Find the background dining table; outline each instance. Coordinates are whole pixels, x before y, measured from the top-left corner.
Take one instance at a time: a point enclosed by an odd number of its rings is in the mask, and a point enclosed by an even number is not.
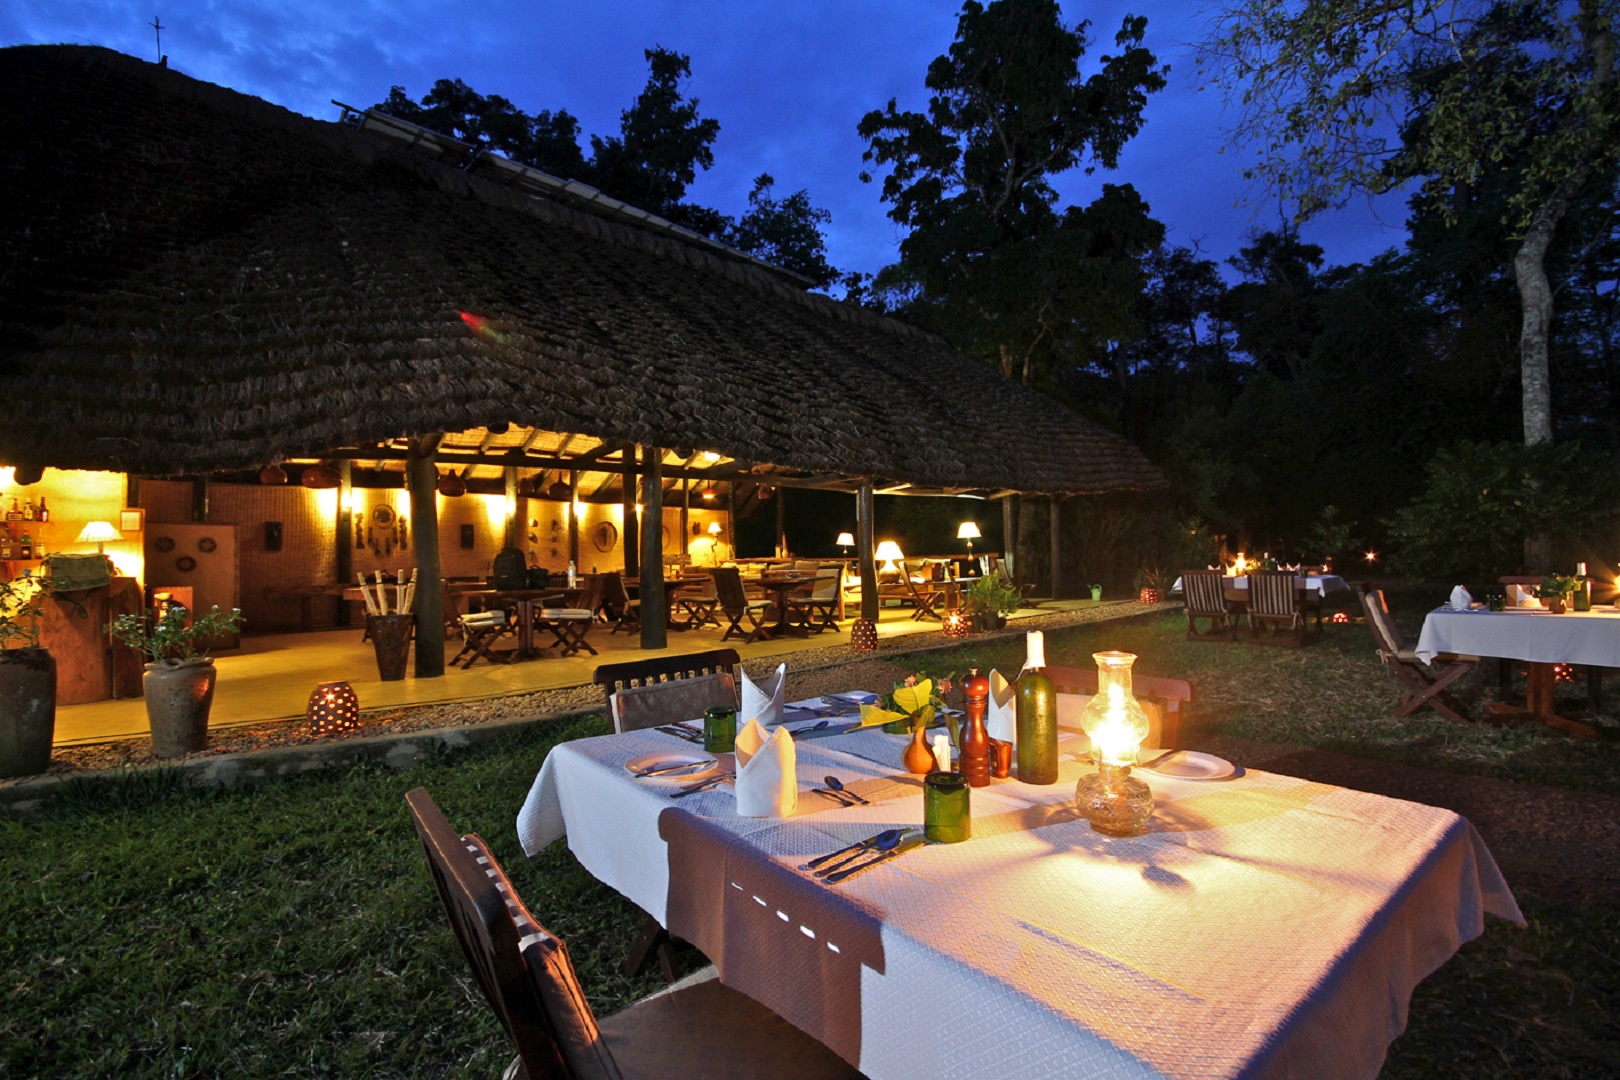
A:
[[[625,764],[636,755],[692,751],[692,744],[654,730],[568,742],[550,751],[517,818],[519,840],[530,855],[562,836],[587,870],[708,954],[724,983],[753,996],[874,1078],[979,1077],[1373,1077],[1403,1025],[1412,988],[1481,930],[1485,912],[1524,922],[1486,846],[1468,821],[1447,810],[1241,768],[1227,780],[1194,781],[1138,771],[1154,791],[1156,809],[1147,835],[1119,840],[1096,834],[1074,809],[1074,784],[1089,767],[1066,751],[1058,784],[1038,787],[1007,779],[972,791],[972,840],[929,845],[833,886],[800,869],[808,859],[889,828],[922,824],[920,782],[896,767],[904,739],[868,730],[796,741],[799,808],[786,818],[743,818],[727,786],[674,800],[675,782],[631,778]],[[831,774],[872,803],[848,808],[809,791]]]
[[[1544,608],[1517,607],[1495,612],[1483,607],[1454,610],[1448,606],[1427,613],[1414,653],[1427,664],[1443,653],[1498,657],[1526,662],[1526,711],[1497,710],[1496,720],[1509,719],[1519,715],[1578,737],[1595,738],[1600,734],[1596,726],[1558,715],[1555,705],[1556,664],[1620,667],[1620,611],[1608,606],[1587,611],[1555,614]]]

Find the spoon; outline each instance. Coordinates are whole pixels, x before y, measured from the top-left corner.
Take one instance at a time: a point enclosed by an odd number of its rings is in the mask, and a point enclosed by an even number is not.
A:
[[[842,860],[822,867],[814,871],[814,876],[822,878],[847,867],[868,854],[884,855],[898,847],[906,830],[895,829],[885,831],[878,839],[866,848],[855,851]]]
[[[824,777],[824,785],[836,792],[842,793],[864,805],[871,805],[870,801],[856,793],[846,788],[844,784],[835,776],[829,774]]]
[[[868,849],[885,842],[897,843],[905,829],[891,828],[865,840],[811,860],[801,865],[800,870],[811,870],[837,858]]]

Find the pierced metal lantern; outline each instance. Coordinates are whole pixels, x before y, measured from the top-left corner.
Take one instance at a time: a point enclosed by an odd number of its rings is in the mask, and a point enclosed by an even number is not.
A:
[[[1347,624],[1351,621],[1349,614],[1343,611],[1339,611],[1334,613],[1331,617],[1330,621],[1335,624]]]
[[[942,630],[945,636],[949,638],[957,639],[967,637],[969,630],[969,622],[966,616],[959,610],[953,610],[945,612],[942,621]]]
[[[859,652],[868,652],[876,649],[878,637],[875,621],[864,619],[857,619],[852,625],[850,642],[852,647]]]
[[[1153,587],[1142,587],[1139,592],[1139,602],[1145,605],[1158,604],[1160,597],[1158,589]]]
[[[318,683],[307,702],[306,718],[312,734],[319,736],[347,733],[358,729],[360,725],[358,696],[348,682],[342,680]]]

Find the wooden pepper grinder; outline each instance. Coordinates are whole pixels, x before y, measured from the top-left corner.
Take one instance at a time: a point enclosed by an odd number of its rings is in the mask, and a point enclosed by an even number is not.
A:
[[[971,787],[984,787],[990,784],[990,741],[986,726],[986,716],[990,682],[973,667],[964,682],[966,722],[962,731],[959,767]]]

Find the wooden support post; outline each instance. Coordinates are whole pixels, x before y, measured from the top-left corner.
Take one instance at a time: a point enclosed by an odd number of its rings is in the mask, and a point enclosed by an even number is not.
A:
[[[785,534],[785,493],[786,489],[778,485],[774,488],[776,500],[776,554],[779,558],[788,556],[789,551]]]
[[[353,550],[352,461],[344,460],[337,465],[340,479],[334,555],[337,581],[346,587],[353,579]],[[336,603],[335,624],[340,627],[351,626],[351,606],[339,593]]]
[[[517,513],[518,500],[517,495],[518,471],[515,466],[506,466],[503,470],[505,505],[505,547],[523,550],[523,546],[520,541],[525,531],[519,527],[519,519]]]
[[[1003,525],[1002,558],[1009,575],[1016,575],[1015,552],[1017,541],[1015,511],[1013,496],[1008,495],[1001,498],[1001,504]]]
[[[209,522],[210,506],[210,492],[209,481],[207,477],[196,477],[192,483],[191,521],[205,523]]]
[[[579,523],[575,506],[578,494],[579,471],[572,468],[569,473],[569,501],[567,507],[568,535],[568,559],[578,568],[580,567],[579,536]]]
[[[879,616],[879,605],[877,571],[874,556],[875,547],[874,496],[872,484],[869,480],[860,486],[857,496],[857,528],[858,562],[861,585],[861,618],[876,622]]]
[[[1055,599],[1060,598],[1062,587],[1061,503],[1059,497],[1054,495],[1050,498],[1049,509],[1049,524],[1051,596]]]
[[[623,450],[624,461],[622,475],[622,529],[624,572],[625,579],[639,577],[639,539],[638,522],[635,510],[638,479],[636,443],[626,443]]]
[[[662,551],[662,449],[647,447],[644,452],[645,464],[642,482],[642,498],[644,517],[641,541],[640,599],[641,603],[641,644],[644,649],[661,649],[667,646],[668,624],[667,598],[664,585]]]
[[[411,454],[407,462],[407,483],[410,499],[415,551],[415,637],[414,674],[416,678],[443,677],[445,669],[445,638],[442,577],[436,495],[438,477],[434,454],[441,436],[436,434],[411,440]]]

